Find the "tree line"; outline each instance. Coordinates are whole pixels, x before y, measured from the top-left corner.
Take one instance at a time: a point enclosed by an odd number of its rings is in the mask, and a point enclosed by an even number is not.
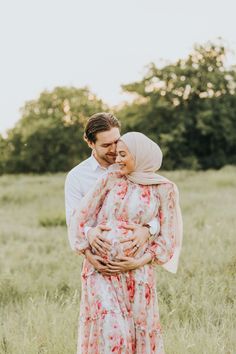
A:
[[[197,169],[220,168],[227,164],[236,164],[236,66],[226,67],[225,60],[227,49],[222,43],[207,43],[202,45],[196,45],[187,58],[181,59],[174,63],[159,67],[153,63],[150,64],[142,80],[121,86],[123,90],[133,95],[133,101],[115,109],[110,107],[95,95],[88,88],[62,87],[57,87],[51,92],[43,91],[38,99],[27,102],[21,111],[21,118],[17,123],[14,128],[9,130],[6,137],[0,136],[0,173],[20,173],[33,172],[37,173],[67,171],[88,156],[90,152],[83,140],[83,131],[87,118],[94,113],[101,111],[112,111],[122,122],[122,133],[129,131],[140,131],[147,135],[159,144],[164,152],[163,169]]]

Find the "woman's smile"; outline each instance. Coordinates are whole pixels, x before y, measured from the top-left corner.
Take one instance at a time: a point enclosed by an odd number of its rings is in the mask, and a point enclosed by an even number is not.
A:
[[[117,146],[117,150],[116,163],[117,163],[124,174],[129,174],[134,171],[135,167],[135,163],[134,159],[126,145],[121,141],[118,141]]]

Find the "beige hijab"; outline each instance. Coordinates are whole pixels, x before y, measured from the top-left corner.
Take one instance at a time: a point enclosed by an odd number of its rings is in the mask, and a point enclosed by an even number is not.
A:
[[[162,161],[162,152],[159,146],[153,141],[143,134],[138,132],[130,132],[123,135],[120,140],[122,140],[128,148],[135,160],[135,170],[126,177],[133,182],[138,184],[147,185],[170,183],[174,186],[175,198],[175,240],[176,242],[174,254],[170,261],[169,261],[162,266],[167,270],[173,273],[176,273],[178,267],[178,263],[182,244],[183,233],[182,216],[179,203],[179,193],[177,187],[174,183],[163,177],[155,173],[161,167]]]

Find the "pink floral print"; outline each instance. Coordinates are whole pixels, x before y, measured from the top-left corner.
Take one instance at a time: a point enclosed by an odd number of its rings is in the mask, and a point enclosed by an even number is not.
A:
[[[147,252],[151,253],[153,261],[138,269],[114,276],[104,276],[95,270],[88,261],[84,259],[81,279],[82,283],[82,293],[81,297],[78,344],[77,354],[108,354],[112,353],[119,354],[163,354],[164,350],[160,322],[156,290],[154,265],[166,263],[172,257],[175,245],[174,228],[174,214],[173,210],[175,202],[172,184],[168,183],[159,185],[143,186],[131,182],[125,177],[121,177],[116,173],[112,172],[106,177],[99,181],[93,189],[86,195],[81,204],[80,209],[73,214],[70,232],[76,233],[76,251],[82,254],[89,245],[85,235],[85,226],[92,226],[103,223],[109,224],[112,230],[105,235],[117,244],[122,237],[127,237],[127,230],[123,229],[124,224],[144,225],[156,217],[160,225],[160,232],[141,250],[137,257]],[[120,243],[120,252],[126,253],[124,248],[125,243]]]

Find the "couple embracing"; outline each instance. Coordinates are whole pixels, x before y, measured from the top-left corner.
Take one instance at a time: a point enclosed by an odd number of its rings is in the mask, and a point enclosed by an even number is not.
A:
[[[85,128],[84,138],[92,151],[92,155],[69,172],[66,179],[65,187],[66,215],[70,245],[76,253],[84,256],[81,280],[82,286],[77,354],[163,354],[164,350],[159,315],[155,279],[155,266],[159,265],[171,272],[176,273],[182,241],[182,219],[179,204],[178,189],[174,183],[156,173],[162,162],[162,153],[158,145],[140,132],[130,132],[120,136],[120,124],[116,117],[109,113],[98,113],[90,117]]]

